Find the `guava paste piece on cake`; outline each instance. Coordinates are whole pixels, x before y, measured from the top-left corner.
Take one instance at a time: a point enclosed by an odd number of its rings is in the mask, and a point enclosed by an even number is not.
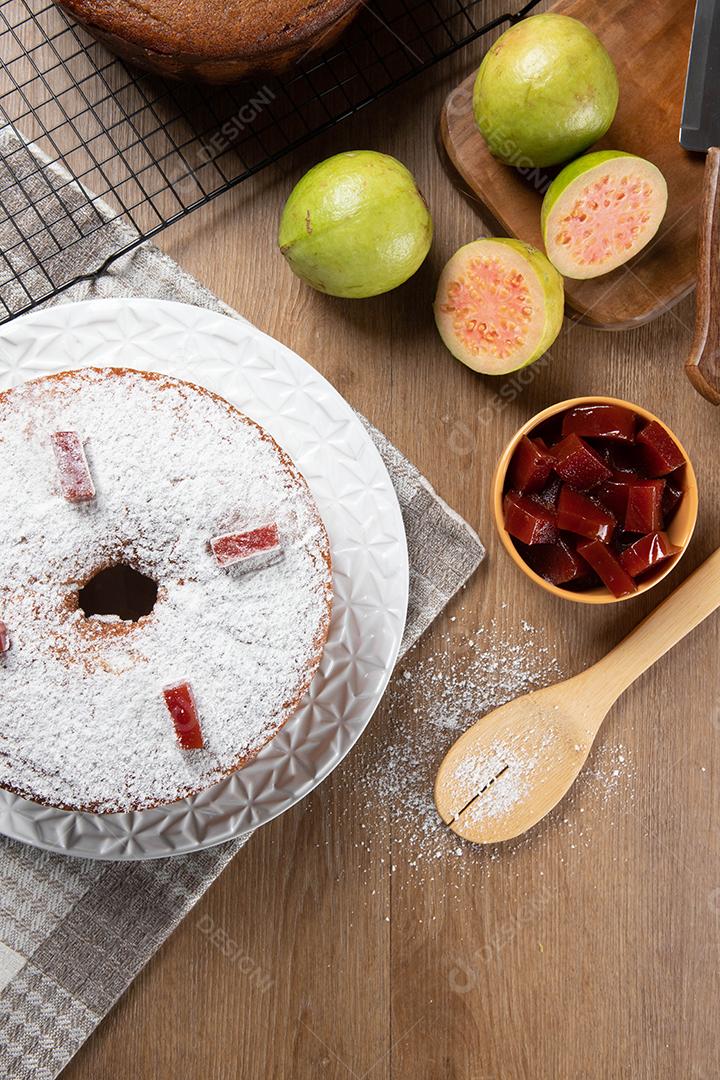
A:
[[[616,526],[616,520],[611,512],[595,500],[565,484],[561,490],[558,502],[558,512],[557,521],[559,529],[592,539],[597,539],[605,543],[610,541]]]
[[[62,495],[67,500],[73,502],[85,502],[94,499],[96,493],[82,441],[76,431],[57,431],[52,433],[51,440],[55,456]]]
[[[672,544],[666,533],[660,531],[643,536],[624,551],[618,559],[621,565],[634,579],[672,556],[678,554],[682,549]]]
[[[621,406],[607,403],[598,403],[571,408],[563,417],[562,435],[576,434],[581,437],[590,438],[599,438],[627,443],[635,443],[636,415],[631,411]]]
[[[530,497],[517,492],[512,491],[506,494],[504,501],[504,518],[507,531],[517,539],[528,545],[554,542],[558,537],[556,514],[552,509]]]
[[[181,747],[186,750],[201,749],[205,746],[193,692],[189,683],[183,682],[163,689],[164,698],[174,724],[176,734]]]
[[[643,461],[649,474],[656,477],[665,476],[679,468],[685,464],[685,458],[682,452],[670,435],[661,424],[656,421],[651,421],[637,434],[637,443],[642,446]]]
[[[211,539],[210,544],[217,562],[223,568],[233,566],[239,563],[253,563],[261,559],[265,561],[269,557],[278,556],[281,551],[277,524],[268,524],[245,532],[227,534]]]
[[[576,434],[569,434],[552,449],[555,471],[564,482],[579,490],[588,490],[611,478],[612,471],[595,450]]]
[[[634,581],[605,544],[598,540],[589,540],[578,545],[578,554],[590,564],[607,588],[618,598],[634,593],[637,588]]]
[[[8,629],[4,622],[0,621],[0,654],[6,653],[10,647],[10,637]]]

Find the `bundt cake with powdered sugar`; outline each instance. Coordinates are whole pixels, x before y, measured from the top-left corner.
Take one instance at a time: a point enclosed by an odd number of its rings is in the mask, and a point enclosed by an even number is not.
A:
[[[153,807],[201,791],[250,761],[296,710],[318,666],[329,628],[332,595],[329,539],[305,479],[268,433],[217,395],[195,385],[159,374],[114,368],[88,368],[35,380],[0,394],[0,786],[45,805],[101,813]]]

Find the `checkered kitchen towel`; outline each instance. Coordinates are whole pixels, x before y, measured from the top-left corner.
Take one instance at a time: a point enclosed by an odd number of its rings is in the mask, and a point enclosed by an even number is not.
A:
[[[232,842],[196,854],[152,862],[116,863],[84,861],[46,853],[0,837],[0,1076],[5,1080],[50,1080],[57,1075],[176,926],[249,838],[248,834]],[[76,273],[100,264],[103,254],[119,247],[125,239],[122,226],[109,223],[97,231],[97,215],[106,213],[102,204],[20,142],[10,129],[0,130],[0,185],[4,207],[15,220],[0,221],[0,252],[20,235],[31,236],[51,279],[66,271],[69,258]],[[481,562],[485,551],[473,530],[441,501],[424,478],[379,431],[366,425],[382,456],[396,488],[404,518],[410,557],[410,602],[403,652],[413,644]],[[117,261],[109,270],[68,290],[59,302],[113,296],[151,297],[182,301],[240,317],[149,243]],[[62,252],[61,230],[71,207],[74,228],[87,235],[74,254]]]

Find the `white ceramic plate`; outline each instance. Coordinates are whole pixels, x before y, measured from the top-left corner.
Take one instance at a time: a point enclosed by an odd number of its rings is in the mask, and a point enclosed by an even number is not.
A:
[[[330,536],[333,554],[335,599],[330,635],[321,666],[298,712],[250,765],[199,795],[162,808],[124,814],[97,815],[48,809],[0,789],[0,833],[56,852],[97,859],[147,859],[185,853],[227,841],[278,816],[308,794],[342,760],[366,727],[383,693],[396,660],[405,622],[408,592],[408,556],[401,514],[392,483],[375,447],[351,408],[320,374],[290,350],[243,321],[184,304],[136,299],[110,299],[63,305],[29,315],[0,328],[0,390],[45,374],[89,365],[130,367],[158,371],[194,381],[214,390],[266,427],[295,460],[315,495]]]

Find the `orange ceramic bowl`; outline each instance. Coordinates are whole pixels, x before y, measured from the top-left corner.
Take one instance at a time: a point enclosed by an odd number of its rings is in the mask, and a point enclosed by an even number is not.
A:
[[[528,420],[518,431],[506,447],[500,459],[493,478],[492,491],[494,518],[502,543],[512,559],[530,579],[547,591],[565,600],[587,604],[605,604],[621,602],[645,593],[670,573],[685,552],[695,528],[698,510],[698,487],[694,470],[686,451],[671,429],[647,409],[620,399],[601,396],[589,396],[570,399],[549,407]],[[680,548],[679,553],[660,564],[656,572],[639,583],[636,593],[617,598],[604,586],[582,592],[565,589],[550,583],[532,570],[522,557],[504,524],[503,503],[507,471],[516,448],[522,437],[530,434],[542,423],[576,406],[591,404],[613,404],[632,411],[648,421],[657,421],[669,434],[685,456],[686,462],[678,478],[684,495],[666,531],[671,543]]]

